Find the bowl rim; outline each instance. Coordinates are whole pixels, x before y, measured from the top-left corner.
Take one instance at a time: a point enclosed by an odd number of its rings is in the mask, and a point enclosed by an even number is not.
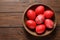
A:
[[[56,27],[57,20],[56,19],[56,13],[54,9],[49,5],[42,3],[36,3],[29,5],[26,9],[23,14],[23,18],[22,16],[23,20],[23,26],[26,31],[30,34],[34,36],[36,36],[41,37],[49,35],[52,31],[53,33],[53,31]],[[54,28],[50,31],[51,32],[45,35],[34,35],[33,33],[29,32],[27,27],[26,26],[24,21],[24,17],[27,10],[32,6],[34,6],[35,5],[43,5],[47,6],[54,11],[55,19]]]

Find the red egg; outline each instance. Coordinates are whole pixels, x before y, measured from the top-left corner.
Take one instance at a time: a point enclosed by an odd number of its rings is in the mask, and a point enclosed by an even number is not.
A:
[[[26,23],[27,27],[31,29],[35,29],[36,25],[35,21],[31,20],[27,20]]]
[[[54,26],[54,22],[50,19],[46,19],[45,22],[46,27],[50,29],[52,29]]]
[[[39,24],[43,23],[45,19],[44,15],[41,14],[37,16],[35,20],[37,24]]]
[[[45,18],[52,18],[53,14],[54,14],[53,11],[49,10],[46,10],[44,13]]]
[[[38,6],[35,10],[35,11],[37,15],[42,14],[43,14],[45,9],[44,10],[44,6]]]
[[[44,32],[46,28],[44,24],[43,24],[36,26],[36,33],[40,34],[44,33]]]
[[[29,10],[28,9],[27,16],[30,20],[34,20],[36,16],[36,14],[33,10]]]

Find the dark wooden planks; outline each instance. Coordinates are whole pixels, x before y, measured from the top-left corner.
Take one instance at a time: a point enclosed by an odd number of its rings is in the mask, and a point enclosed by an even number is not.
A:
[[[4,1],[0,1],[0,12],[20,12],[24,11],[24,10],[26,7],[27,5],[28,7],[29,1],[25,0],[27,1],[21,0],[16,1],[16,0],[15,1],[13,0],[8,1],[10,0],[2,0]]]
[[[0,13],[0,27],[22,27],[23,26],[23,22],[22,24],[23,20],[23,13]],[[56,15],[57,25],[60,25],[60,14],[58,13],[56,13]]]
[[[11,2],[13,3],[9,2],[11,3],[0,3],[1,4],[0,7],[0,12],[23,12],[26,7],[27,6],[23,6],[26,4],[20,4],[19,2],[15,3]],[[26,5],[28,5],[27,3]]]
[[[60,0],[0,0],[0,40],[60,40]],[[46,4],[52,7],[56,13],[56,16],[57,24],[56,28],[53,33],[46,37],[40,37],[42,38],[38,37],[40,38],[36,37],[35,37],[26,32],[23,27],[22,21],[22,17],[23,13],[28,6],[32,4],[34,4],[35,3],[41,3]]]
[[[0,27],[5,27],[3,26],[8,27],[18,27],[22,26],[22,19],[23,13],[0,13]]]
[[[30,1],[25,0],[27,1],[21,0],[18,1],[14,0],[16,1],[12,0],[8,1],[10,0],[4,0],[0,1],[0,13],[1,11],[0,16],[0,28],[2,25],[2,27],[6,26],[4,27],[11,27],[9,26],[14,27],[19,26],[17,27],[22,26],[22,19],[19,18],[22,18],[23,13],[28,6],[35,3],[44,3],[52,7],[56,13],[57,17],[56,15],[58,21],[57,21],[59,26],[60,23],[59,21],[60,19],[59,17],[60,13],[59,15],[60,11],[60,7],[59,9],[60,5],[58,0],[56,1],[52,1],[48,0],[50,1],[46,0],[48,1],[40,0],[42,1],[38,0],[39,1],[35,0],[32,1],[28,0]],[[50,4],[51,3],[53,4]],[[20,13],[21,13],[21,14],[20,15]],[[14,15],[14,16],[13,17],[13,15]]]
[[[24,0],[26,1],[22,0],[1,0],[0,2],[27,2],[31,0]]]
[[[16,2],[20,0],[18,0],[1,0],[0,2]]]
[[[0,40],[26,40],[26,39],[23,34],[24,34],[23,29],[19,28],[0,28]]]
[[[39,0],[35,1],[37,0],[30,1],[32,0],[27,1],[29,0],[23,1],[25,0],[18,0],[17,1],[15,0],[16,1],[12,0],[8,1],[10,0],[5,0],[4,2],[4,0],[0,2],[0,12],[24,12],[27,7],[32,4],[37,3],[42,3],[50,6],[56,11],[60,11],[60,7],[59,9],[60,5],[58,0],[57,1],[47,0],[48,1],[43,0]]]
[[[60,30],[59,32],[60,28],[56,27],[58,28],[54,30],[56,31],[52,31],[54,32],[49,35],[48,36],[39,38],[40,37],[35,37],[26,32],[24,28],[0,28],[0,40],[34,40],[32,39],[37,40],[49,40],[47,39],[52,40],[60,40],[60,34],[59,36],[60,32]]]

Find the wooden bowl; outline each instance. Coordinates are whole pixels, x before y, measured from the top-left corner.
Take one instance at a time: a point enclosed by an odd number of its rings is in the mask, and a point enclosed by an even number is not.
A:
[[[41,37],[44,36],[48,35],[55,29],[56,25],[56,18],[54,10],[49,6],[48,6],[44,4],[36,3],[37,4],[30,5],[25,11],[23,15],[23,25],[26,31],[32,35]],[[40,5],[43,5],[45,8],[46,9],[52,10],[54,13],[54,15],[52,19],[54,22],[54,28],[50,30],[46,30],[43,34],[39,35],[35,32],[30,30],[31,29],[27,28],[25,21],[26,22],[27,19],[28,21],[27,16],[26,14],[29,9],[35,10],[36,7]]]

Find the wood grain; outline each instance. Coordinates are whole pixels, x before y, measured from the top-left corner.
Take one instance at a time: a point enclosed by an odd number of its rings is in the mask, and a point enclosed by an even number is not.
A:
[[[0,0],[0,40],[60,40],[60,0]],[[22,19],[23,14],[27,7],[30,5],[34,4],[35,3],[42,3],[47,5],[48,6],[52,7],[54,10],[56,14],[57,25],[55,30],[49,35],[45,37],[36,37],[31,35],[27,32],[25,30],[23,26]]]
[[[22,20],[23,16],[23,13],[0,13],[0,27],[22,27],[23,25],[22,21],[23,19]],[[60,14],[58,13],[56,13],[56,15],[57,25],[60,25],[60,20],[59,22],[60,18]]]
[[[26,39],[23,34],[23,32],[24,34],[23,29],[19,28],[0,28],[0,40],[25,40],[23,39],[27,40]]]
[[[0,13],[0,27],[21,27],[19,26],[23,27],[22,18],[23,17],[23,13]],[[57,25],[59,25],[60,27],[60,20],[59,22],[60,18],[60,14],[58,12],[56,15]]]
[[[0,27],[18,27],[22,26],[22,17],[23,13],[0,13]]]
[[[9,0],[11,1],[5,0],[7,1],[2,2],[4,1],[0,2],[0,12],[24,12],[26,8],[30,5],[35,3],[35,2],[36,1],[27,1],[23,2],[23,0],[19,1],[17,1],[11,0],[13,1]],[[51,6],[55,11],[60,11],[60,6],[59,1],[47,1],[49,0],[46,1],[42,0],[40,1],[40,0],[36,2],[36,3],[40,3],[40,2],[44,4]],[[51,4],[49,3],[51,2]],[[58,4],[58,5],[57,6],[57,4]]]
[[[60,28],[58,28],[58,25],[57,28],[49,35],[48,36],[39,38],[40,37],[35,37],[26,32],[24,28],[0,28],[0,40],[34,40],[32,39],[37,40],[49,40],[47,39],[52,40],[59,40],[60,38],[60,34],[59,36],[60,32],[60,30],[59,32]]]

